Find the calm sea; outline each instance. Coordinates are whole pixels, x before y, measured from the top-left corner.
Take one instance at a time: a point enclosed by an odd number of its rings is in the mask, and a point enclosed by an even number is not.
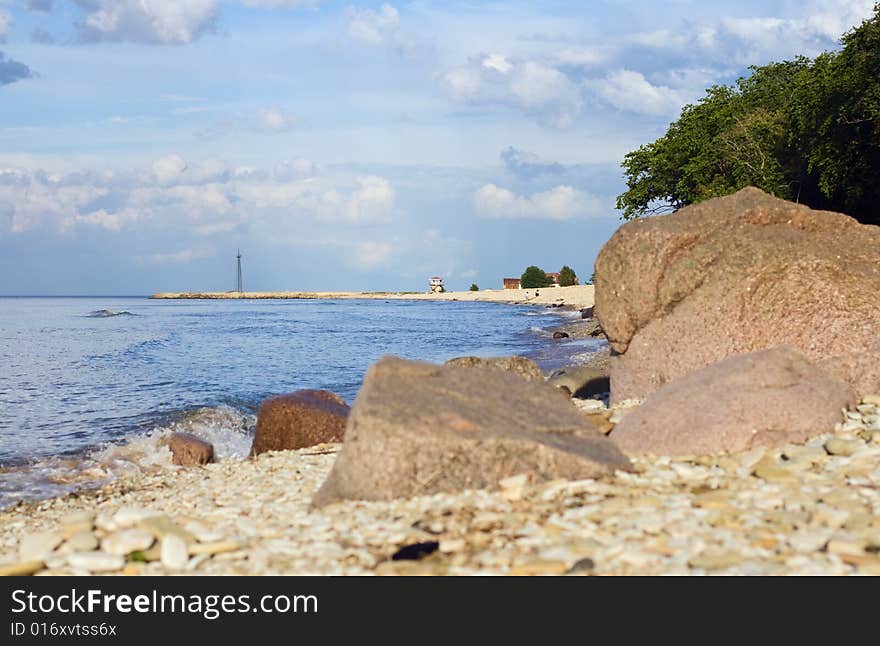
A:
[[[264,397],[303,388],[327,388],[353,403],[367,367],[385,354],[436,362],[463,355],[494,356],[521,354],[535,359],[546,372],[597,350],[596,340],[549,341],[548,329],[560,323],[560,311],[489,303],[354,300],[202,301],[154,301],[144,298],[0,298],[0,508],[18,500],[48,497],[167,461],[167,451],[156,449],[159,436],[179,427],[212,440],[220,459],[241,458],[248,452],[256,407]]]

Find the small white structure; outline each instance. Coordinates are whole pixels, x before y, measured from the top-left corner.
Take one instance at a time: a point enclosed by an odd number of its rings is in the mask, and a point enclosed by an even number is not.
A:
[[[443,278],[434,276],[430,278],[430,293],[441,293],[445,291],[443,285]]]

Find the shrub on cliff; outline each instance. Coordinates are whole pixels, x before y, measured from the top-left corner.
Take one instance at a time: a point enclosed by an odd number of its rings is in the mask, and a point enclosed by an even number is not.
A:
[[[545,272],[536,266],[528,266],[521,276],[521,288],[524,289],[541,288],[548,287],[550,284]]]
[[[470,287],[470,291],[479,291],[479,288],[477,284],[475,283],[473,283]]]

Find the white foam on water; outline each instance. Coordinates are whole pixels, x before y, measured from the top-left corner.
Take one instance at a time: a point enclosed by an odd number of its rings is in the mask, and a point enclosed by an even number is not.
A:
[[[141,475],[173,467],[170,449],[162,443],[162,439],[175,432],[188,432],[214,445],[215,461],[244,459],[250,452],[256,416],[225,405],[215,407],[205,407],[187,413],[179,420],[164,426],[157,426],[148,433],[132,437],[119,444],[108,444],[81,456],[41,458],[30,464],[0,470],[0,508],[21,500],[41,499],[60,495],[79,489],[98,487],[120,477]]]

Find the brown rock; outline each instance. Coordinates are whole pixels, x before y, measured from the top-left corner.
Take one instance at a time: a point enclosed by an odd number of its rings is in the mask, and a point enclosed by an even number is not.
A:
[[[613,348],[624,355],[612,360],[612,403],[629,398],[643,398],[667,382],[727,357],[782,345],[792,345],[822,367],[851,384],[860,395],[880,387],[880,227],[859,224],[856,220],[841,214],[814,210],[769,196],[750,187],[730,196],[687,207],[670,216],[652,217],[624,224],[601,250],[596,265],[596,313]]]
[[[301,449],[319,444],[342,441],[350,408],[340,397],[331,392],[323,390],[301,390],[290,394],[273,397],[265,400],[261,403],[258,413],[258,419],[251,454],[255,455],[268,451]]]
[[[214,449],[212,444],[191,433],[181,432],[175,432],[163,439],[160,444],[168,446],[172,453],[172,464],[184,466],[203,465],[212,462],[214,458]]]
[[[543,383],[531,383],[514,374],[484,366],[441,366],[386,357],[370,367],[349,419],[346,440],[328,478],[314,498],[313,504],[318,506],[344,499],[384,500],[476,488],[495,487],[500,479],[524,473],[535,482],[558,478],[579,479],[596,477],[629,468],[629,460],[569,402],[557,395],[555,389]]]
[[[558,339],[569,338],[570,335],[566,332],[559,331],[555,331],[552,336],[553,339]]]
[[[772,349],[729,358],[669,383],[656,391],[639,407],[621,420],[610,436],[623,450],[637,454],[666,455],[698,455],[744,451],[758,446],[773,447],[804,441],[813,436],[832,431],[841,418],[841,410],[854,403],[855,398],[848,384],[826,374],[791,346]]]
[[[544,381],[544,376],[540,369],[536,363],[524,357],[518,356],[485,358],[470,356],[449,359],[445,365],[449,366],[466,367],[485,366],[498,368],[521,376],[531,381]]]
[[[610,392],[609,375],[607,370],[586,365],[572,365],[560,369],[551,374],[547,381],[550,385],[567,390],[574,397],[585,398],[590,396]]]

